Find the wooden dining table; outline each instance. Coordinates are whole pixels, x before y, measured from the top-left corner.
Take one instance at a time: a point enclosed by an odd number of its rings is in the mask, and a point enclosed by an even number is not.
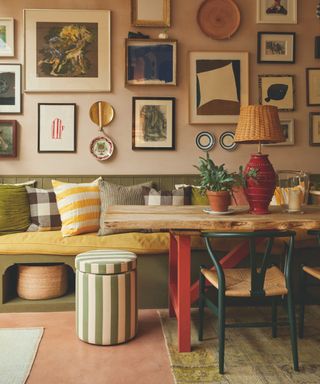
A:
[[[169,315],[177,317],[178,337],[178,352],[187,352],[191,351],[190,334],[190,315],[191,305],[198,297],[198,283],[191,284],[190,278],[191,248],[191,236],[200,234],[204,231],[226,232],[237,231],[282,230],[307,230],[320,228],[320,206],[309,206],[304,208],[304,212],[291,213],[285,212],[279,207],[270,207],[270,214],[260,215],[251,215],[245,207],[234,208],[229,215],[213,214],[205,212],[208,208],[203,206],[109,206],[104,214],[104,224],[106,228],[113,229],[166,231],[170,232],[169,265]],[[236,246],[221,259],[221,264],[225,269],[234,267],[249,254],[247,243],[243,242]]]

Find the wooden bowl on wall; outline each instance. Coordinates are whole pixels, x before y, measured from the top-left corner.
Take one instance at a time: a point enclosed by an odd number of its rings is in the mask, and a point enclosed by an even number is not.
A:
[[[201,30],[205,34],[210,37],[214,39],[220,40],[229,38],[236,32],[240,25],[240,12],[238,7],[234,0],[205,0],[200,6],[197,16],[197,20]]]

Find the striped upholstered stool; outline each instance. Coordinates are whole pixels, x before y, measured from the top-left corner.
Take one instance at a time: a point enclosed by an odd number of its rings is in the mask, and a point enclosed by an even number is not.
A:
[[[137,258],[135,254],[130,252],[118,250],[95,250],[79,254],[76,258],[76,312],[77,334],[81,340],[89,343],[101,345],[109,345],[122,343],[131,339],[135,336],[137,329],[136,272]]]

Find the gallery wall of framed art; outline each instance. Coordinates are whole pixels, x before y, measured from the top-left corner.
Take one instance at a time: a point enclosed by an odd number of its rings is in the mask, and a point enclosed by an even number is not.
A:
[[[31,163],[35,172],[44,174],[58,170],[67,173],[101,173],[120,174],[159,173],[169,169],[174,173],[193,173],[197,157],[208,147],[218,162],[227,162],[230,168],[236,169],[252,148],[244,144],[233,147],[232,136],[235,130],[240,105],[260,103],[279,106],[281,120],[288,137],[284,145],[267,146],[275,166],[302,167],[311,172],[316,167],[312,158],[318,153],[317,137],[310,142],[309,114],[317,112],[320,104],[318,89],[320,62],[317,56],[317,39],[320,35],[315,3],[298,0],[230,0],[226,1],[140,0],[98,0],[81,4],[77,1],[67,0],[54,4],[48,0],[42,0],[40,5],[32,8],[28,0],[5,2],[0,16],[0,120],[17,121],[17,157],[5,157],[2,161],[11,161],[20,174],[29,173]],[[68,142],[67,152],[43,151],[43,145],[38,153],[38,104],[76,104],[75,143]],[[170,110],[170,99],[174,99],[174,125],[166,112],[162,115],[169,135],[163,142],[160,133],[157,140],[139,141],[133,142],[134,127],[133,98],[152,99],[156,111]],[[94,122],[90,116],[91,105],[112,105],[112,122],[99,131],[99,107]],[[114,144],[102,155],[102,144],[95,138],[104,136]],[[140,119],[136,130],[144,130],[142,114]],[[213,12],[213,23],[208,23],[207,16]],[[173,127],[174,145],[169,137]],[[10,167],[5,166],[4,172],[10,173]],[[202,131],[206,134],[195,140]],[[98,157],[109,159],[97,162]],[[142,144],[151,149],[142,150]],[[219,30],[219,19],[223,24]]]

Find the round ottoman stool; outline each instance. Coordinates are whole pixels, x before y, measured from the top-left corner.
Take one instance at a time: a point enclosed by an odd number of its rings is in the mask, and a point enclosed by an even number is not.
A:
[[[136,274],[137,256],[131,252],[119,250],[96,250],[83,253],[77,255],[75,260],[76,270],[76,315],[77,335],[81,340],[92,344],[103,345],[110,345],[122,343],[131,339],[136,335],[137,327],[137,305]]]

